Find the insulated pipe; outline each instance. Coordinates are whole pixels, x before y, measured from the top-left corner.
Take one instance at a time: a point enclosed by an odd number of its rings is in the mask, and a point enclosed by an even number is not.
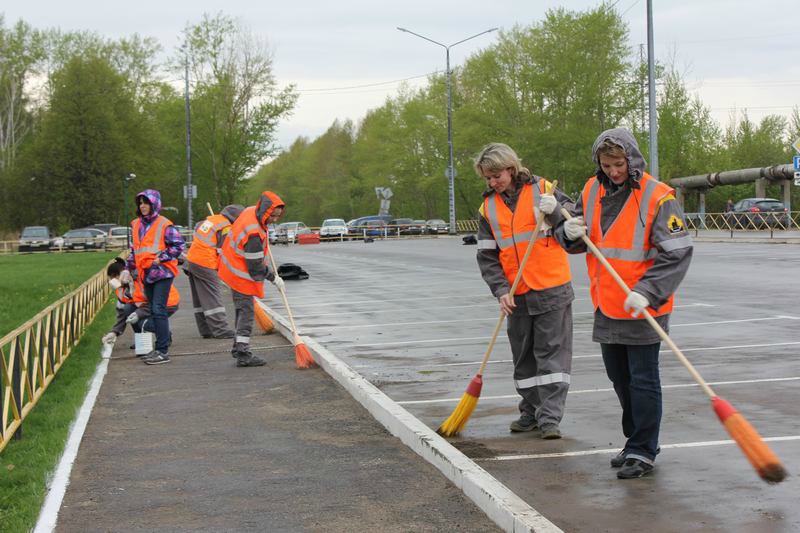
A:
[[[761,178],[765,178],[774,181],[794,179],[794,170],[792,164],[785,164],[769,167],[742,169],[738,170],[718,172],[702,175],[698,175],[686,177],[674,178],[669,181],[670,185],[684,189],[708,189],[720,185],[728,185],[752,182]]]

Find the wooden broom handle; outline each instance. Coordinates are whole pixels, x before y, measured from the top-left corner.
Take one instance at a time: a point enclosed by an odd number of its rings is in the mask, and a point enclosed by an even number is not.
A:
[[[668,345],[695,380],[709,397],[713,399],[716,395],[698,372],[646,308],[642,312],[644,317],[650,325],[658,334],[662,340]],[[627,296],[632,292],[631,290],[589,237],[585,233],[581,236],[583,241],[593,254],[602,264]],[[562,207],[561,210],[562,215],[568,220],[573,218],[567,210]]]
[[[529,240],[528,245],[509,293],[513,296],[521,279],[523,271],[531,254],[536,240],[541,232],[541,228],[544,220],[544,214],[540,210],[536,220],[536,226]],[[482,361],[482,363],[477,374],[482,375],[488,362],[505,316],[501,309],[500,315]],[[548,186],[545,187],[546,193],[554,191],[559,181],[555,180],[550,184],[548,192]]]
[[[278,289],[281,295],[289,317],[292,326],[293,332],[296,342],[300,341],[299,340],[299,336],[295,322],[289,305],[288,300],[283,290],[279,287]],[[269,256],[272,267],[274,271],[275,276],[278,276],[278,271],[276,263],[274,258],[270,250]]]

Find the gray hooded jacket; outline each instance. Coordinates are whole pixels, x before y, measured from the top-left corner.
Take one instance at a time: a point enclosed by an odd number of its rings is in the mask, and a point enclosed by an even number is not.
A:
[[[660,205],[654,216],[649,243],[659,251],[654,263],[632,289],[646,297],[653,307],[662,306],[674,292],[687,273],[693,252],[692,240],[684,224],[670,225],[669,221],[674,215],[680,222],[685,219],[678,200],[671,197]],[[600,199],[601,207],[600,225],[604,233],[616,219],[631,194],[631,190],[640,188],[639,182],[645,171],[646,163],[632,134],[625,128],[615,128],[603,132],[594,143],[591,156],[597,165],[596,175],[605,190],[605,195]],[[593,340],[600,343],[641,345],[657,343],[661,338],[644,319],[617,320],[605,316],[598,308],[595,312]],[[629,169],[629,180],[617,187],[601,170],[597,151],[601,143],[607,139],[622,147],[625,151]],[[562,217],[547,218],[554,227],[554,236],[570,254],[587,252],[583,240],[570,241],[565,237]],[[572,216],[583,216],[582,195],[571,211]],[[655,318],[664,329],[668,330],[669,314]]]

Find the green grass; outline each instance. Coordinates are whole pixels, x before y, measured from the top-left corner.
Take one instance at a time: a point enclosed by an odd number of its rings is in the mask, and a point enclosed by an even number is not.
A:
[[[65,294],[71,291],[107,265],[116,254],[112,252],[92,253],[65,253],[0,255],[0,333],[0,337],[8,333]]]
[[[40,400],[22,424],[22,438],[11,440],[0,454],[0,529],[4,532],[28,532],[34,527],[46,494],[46,484],[61,456],[68,432],[88,389],[90,380],[100,359],[100,338],[114,322],[115,310],[113,302],[109,302],[94,319]],[[111,253],[84,253],[64,254],[51,253],[0,257],[0,336],[9,332],[101,270],[115,254]]]

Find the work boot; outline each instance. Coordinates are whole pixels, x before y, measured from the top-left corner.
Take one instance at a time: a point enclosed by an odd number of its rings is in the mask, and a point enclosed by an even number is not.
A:
[[[639,478],[649,474],[653,471],[654,466],[636,458],[630,458],[625,460],[624,464],[617,473],[617,477],[620,479],[630,479]]]
[[[514,421],[510,424],[509,428],[511,432],[527,432],[532,431],[538,428],[535,418],[531,415],[527,413],[522,413],[519,419]]]
[[[553,424],[553,425],[542,426],[542,433],[541,435],[542,439],[549,440],[561,439],[562,437],[560,430],[558,426]]]
[[[249,344],[240,343],[236,342],[238,343],[234,343],[231,353],[233,358],[237,358],[242,355],[252,355]]]
[[[251,353],[249,354],[237,356],[236,367],[248,367],[263,366],[267,362]]]
[[[618,468],[622,467],[625,462],[625,455],[626,453],[624,449],[623,449],[614,457],[610,460],[610,464],[612,468]]]

